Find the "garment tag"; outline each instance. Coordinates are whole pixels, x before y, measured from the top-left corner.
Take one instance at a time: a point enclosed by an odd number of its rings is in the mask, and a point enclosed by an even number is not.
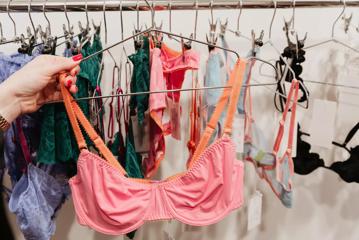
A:
[[[243,114],[239,114],[236,112],[233,122],[232,129],[232,138],[235,144],[236,148],[236,153],[239,154],[243,153],[244,151],[244,116]]]
[[[335,124],[335,120],[337,109],[337,103],[332,101],[316,99],[315,98],[314,103],[312,117],[310,125],[310,139],[312,144],[318,146],[330,149],[332,146],[331,142],[333,141],[334,137]]]
[[[134,140],[135,148],[136,152],[142,153],[147,152],[150,150],[150,146],[149,127],[149,115],[148,110],[146,113],[145,111],[144,121],[142,125],[139,124],[137,115],[131,116]]]
[[[262,207],[262,193],[258,191],[256,191],[249,201],[248,210],[248,223],[247,230],[249,231],[253,229],[261,223]]]

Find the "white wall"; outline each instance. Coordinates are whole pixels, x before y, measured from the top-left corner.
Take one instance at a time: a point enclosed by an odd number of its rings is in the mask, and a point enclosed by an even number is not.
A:
[[[359,239],[358,221],[359,209],[357,204],[359,196],[359,184],[346,184],[334,173],[321,169],[308,176],[294,176],[294,208],[289,210],[283,207],[266,184],[259,180],[250,164],[246,163],[245,196],[248,201],[251,193],[257,188],[264,193],[262,225],[247,233],[247,200],[243,207],[232,213],[218,224],[202,228],[185,226],[175,221],[171,223],[163,222],[152,222],[145,225],[138,231],[136,239],[165,239],[163,231],[167,230],[176,239],[196,240],[205,239],[231,239],[255,240],[270,239],[280,240],[319,239],[332,240],[337,239],[354,240]],[[347,68],[345,64],[350,64],[357,70],[359,66],[358,56],[338,45],[330,44],[307,51],[307,61],[303,64],[304,68],[303,79],[342,83],[346,80],[341,73]],[[317,8],[319,9],[296,9],[296,28],[301,37],[308,31],[308,44],[327,39],[330,35],[331,24],[339,13],[340,9]],[[83,239],[89,240],[122,239],[122,237],[106,236],[81,226],[76,222],[72,202],[68,200],[57,219],[57,230],[54,239],[68,240]],[[273,106],[273,88],[268,89],[255,87],[253,91],[255,106],[255,116],[267,137],[272,141],[278,119],[278,115]],[[187,156],[186,140],[180,143],[168,138],[166,159],[162,163],[158,175],[165,177],[184,169]],[[248,36],[253,28],[257,33],[264,28],[267,39],[272,10],[243,10],[240,26],[242,33]],[[359,120],[358,107],[341,104],[339,110],[347,115],[338,113],[335,128],[335,140],[342,142],[349,130]],[[188,36],[193,30],[194,12],[190,11],[174,12],[172,31]],[[275,45],[282,49],[286,44],[283,30],[283,17],[290,18],[291,10],[278,10],[272,36]],[[337,101],[338,88],[307,83],[311,93],[311,104],[315,98]],[[109,44],[120,40],[120,20],[119,13],[112,12],[107,14]],[[347,155],[339,150],[319,148],[313,149],[320,153],[328,166],[332,162],[346,159]],[[238,39],[229,32],[226,36],[232,48],[238,50],[241,55],[245,56],[251,44],[243,39]],[[205,35],[208,31],[209,12],[202,10],[199,14],[198,31],[198,39],[205,40]],[[336,29],[337,36],[349,43],[358,47],[359,34],[352,29],[348,35],[343,35],[342,21],[340,21]],[[215,18],[228,19],[230,28],[235,29],[238,11],[227,10],[225,11],[214,11]],[[62,13],[49,14],[52,24],[53,31],[60,35],[62,30],[61,24],[66,22]],[[125,36],[129,36],[136,20],[135,13],[124,13]],[[187,109],[189,93],[182,93],[182,105],[184,110],[183,119],[183,132],[187,137],[188,121]],[[107,63],[102,87],[109,94],[112,68],[110,59],[106,57]],[[307,110],[299,109],[304,130],[308,132],[312,113],[311,108]],[[5,14],[0,14],[0,20],[3,24],[5,37],[12,38],[12,25]],[[15,14],[18,32],[24,32],[24,27],[30,23],[26,14]],[[267,45],[261,52],[261,57],[265,59],[278,59],[278,55]],[[201,65],[203,69],[208,52],[206,47],[195,44],[194,48],[201,53]],[[168,29],[167,12],[156,13],[156,21],[160,22],[164,18],[164,29]],[[69,16],[74,25],[80,19],[84,21],[84,14],[70,12]],[[260,76],[257,69],[253,78],[260,82],[273,82],[273,79]],[[346,11],[354,13],[353,25],[359,22],[359,10],[353,8]],[[16,50],[14,45],[0,46],[0,51],[10,53]],[[141,22],[150,25],[149,13],[141,13]],[[44,23],[43,15],[33,14],[35,24]],[[90,13],[97,23],[101,20],[102,13]],[[112,50],[120,62],[121,46]],[[132,41],[125,45],[128,53],[132,53]],[[191,86],[188,78],[183,87]],[[13,227],[18,230],[12,215]],[[19,232],[18,239],[23,239]],[[170,44],[176,46],[172,41]]]

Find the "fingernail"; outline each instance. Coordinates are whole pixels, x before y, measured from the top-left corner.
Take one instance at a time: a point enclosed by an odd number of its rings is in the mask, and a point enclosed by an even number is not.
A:
[[[67,87],[71,87],[72,83],[72,80],[68,80],[67,83]]]
[[[74,56],[73,55],[72,60],[76,62],[81,60],[83,58],[82,54],[79,54]]]

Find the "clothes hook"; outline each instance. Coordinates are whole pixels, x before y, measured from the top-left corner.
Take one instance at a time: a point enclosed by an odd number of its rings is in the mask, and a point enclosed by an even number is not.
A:
[[[14,33],[14,40],[18,40],[17,33],[16,23],[12,17],[10,13],[10,5],[12,1],[13,0],[9,0],[7,6],[7,12],[8,16],[12,22],[13,23]]]
[[[89,25],[90,25],[89,21],[88,8],[88,1],[86,0],[85,3],[85,8],[86,18],[86,22],[87,26],[86,24],[86,29],[89,30]]]
[[[43,6],[43,14],[48,24],[48,27],[47,27],[49,35],[51,35],[51,24],[49,19],[46,14],[46,4],[48,0],[45,0]]]
[[[211,24],[215,23],[214,22],[213,7],[213,1],[215,0],[211,0],[210,3],[209,7],[210,5],[211,18]]]
[[[199,7],[198,0],[196,0],[194,1],[195,13],[195,18],[194,33],[194,39],[196,39],[197,33],[198,16],[198,11]]]
[[[237,19],[237,26],[236,35],[240,35],[239,27],[240,19],[242,14],[243,6],[243,1],[241,0],[239,2],[240,11]]]
[[[346,9],[346,0],[343,0],[343,6],[342,10],[340,14],[333,23],[332,28],[332,30],[331,37],[334,38],[334,32],[335,26],[336,24],[344,13]],[[342,2],[341,0],[338,1]]]
[[[295,16],[296,4],[296,0],[293,0],[292,3],[293,10],[292,17],[292,32],[290,33],[294,34],[295,28]]]
[[[106,12],[106,0],[104,0],[103,3],[103,17],[104,21],[105,37],[105,44],[107,44],[108,35],[107,32],[107,27]]]
[[[139,23],[140,25],[139,20],[139,0],[137,0],[136,8],[137,16],[137,26],[136,30],[139,30],[140,28]]]
[[[123,21],[123,0],[121,0],[120,3],[120,13],[121,29],[121,40],[125,39],[124,38],[124,34]]]
[[[69,34],[71,34],[72,30],[71,32],[71,26],[67,11],[67,0],[65,0],[64,7],[64,11],[67,22]]]
[[[172,0],[169,0],[168,8],[169,10],[169,31],[172,32]]]
[[[28,5],[28,14],[33,30],[33,34],[36,35],[36,29],[32,19],[31,12],[31,6],[32,0],[29,0]]]
[[[269,40],[271,40],[272,28],[276,14],[277,10],[277,0],[273,0],[274,10],[270,25],[269,30]]]

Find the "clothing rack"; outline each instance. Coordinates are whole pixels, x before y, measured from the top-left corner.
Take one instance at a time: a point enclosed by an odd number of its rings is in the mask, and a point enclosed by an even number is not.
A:
[[[274,4],[273,1],[242,1],[242,6],[239,5],[241,1],[225,0],[214,0],[216,1],[202,0],[197,1],[199,5],[196,7],[195,0],[174,0],[170,1],[166,0],[159,0],[153,1],[149,0],[149,4],[155,3],[155,10],[190,10],[197,9],[201,10],[218,9],[238,9],[241,7],[247,9],[261,9],[274,8]],[[123,0],[93,1],[89,0],[87,3],[87,9],[92,12],[103,11],[105,5],[106,11],[138,11],[149,11],[150,9],[144,0],[139,1],[137,6],[137,0]],[[294,2],[295,2],[295,8],[309,8],[332,7],[339,7],[343,6],[343,1],[284,1],[279,0],[277,3],[277,8],[292,8]],[[80,12],[85,11],[86,1],[52,1],[50,0],[46,2],[46,12],[64,12],[66,10],[70,12]],[[11,2],[10,9],[13,12],[28,12],[29,0],[18,0]],[[43,12],[43,7],[46,0],[33,0],[31,3],[31,12]],[[0,4],[0,11],[7,12],[8,0],[3,0]],[[346,1],[346,7],[359,7],[359,1]],[[213,3],[211,7],[211,2]]]

